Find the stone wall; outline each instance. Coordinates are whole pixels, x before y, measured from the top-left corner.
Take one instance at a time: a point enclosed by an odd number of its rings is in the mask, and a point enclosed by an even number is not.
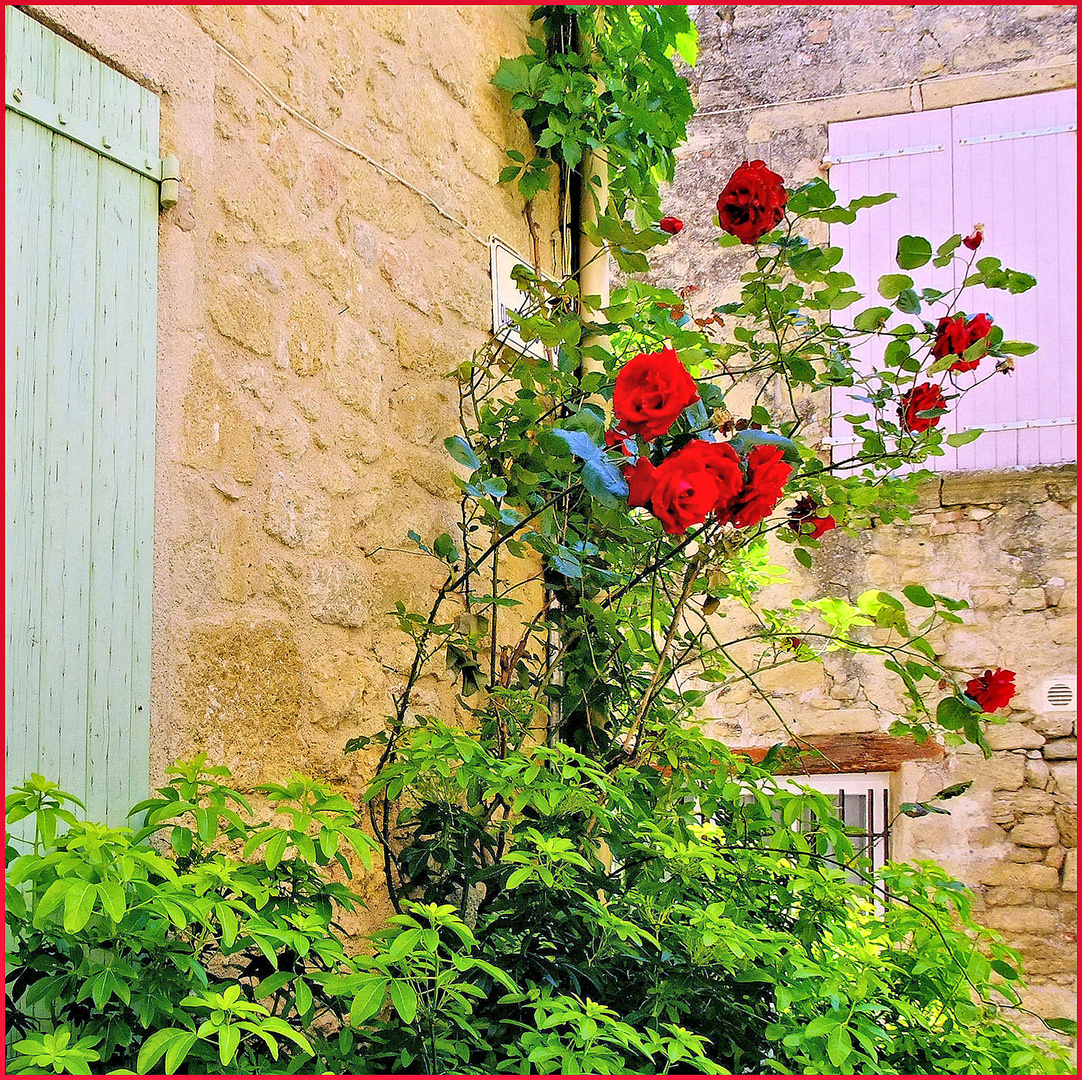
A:
[[[456,494],[442,440],[457,429],[457,386],[445,377],[485,339],[491,320],[488,236],[494,233],[528,256],[533,248],[520,197],[496,182],[508,146],[528,151],[529,134],[506,96],[488,83],[502,56],[525,52],[529,10],[521,7],[291,6],[47,6],[28,9],[47,25],[161,95],[161,149],[180,158],[181,201],[161,216],[152,707],[152,782],[173,758],[200,750],[231,767],[242,787],[304,771],[357,795],[371,775],[371,759],[342,753],[347,738],[380,730],[413,654],[389,613],[398,599],[426,610],[443,573],[436,561],[410,552],[409,529],[429,539],[456,528]],[[419,685],[417,704],[453,715],[452,689],[433,675]],[[554,201],[542,195],[533,208],[540,251],[553,255]],[[327,133],[322,135],[290,114],[275,96]]]
[[[853,599],[869,587],[900,593],[911,582],[971,603],[963,624],[932,638],[945,660],[975,674],[998,665],[1018,672],[1018,691],[1003,725],[989,726],[992,760],[961,748],[934,761],[906,762],[892,777],[892,804],[926,798],[949,783],[975,781],[964,796],[948,804],[952,815],[898,820],[891,839],[893,858],[933,858],[976,889],[982,918],[1022,951],[1031,983],[1026,1004],[1048,1017],[1075,1014],[1076,792],[1076,713],[1046,711],[1041,694],[1046,679],[1075,675],[1076,630],[1075,469],[1067,468],[947,476],[928,490],[908,526],[876,526],[855,539],[827,533],[808,573],[779,553],[801,596],[846,595]],[[688,308],[696,316],[737,295],[743,252],[717,248],[711,217],[718,193],[739,161],[760,157],[794,184],[825,174],[828,122],[926,109],[1075,85],[1074,9],[1067,7],[889,6],[706,6],[696,9],[701,57],[691,79],[699,106],[663,209],[684,219],[687,227],[656,261],[652,281],[673,288],[696,287]],[[787,662],[758,676],[762,697],[744,681],[724,685],[708,703],[709,731],[732,746],[761,747],[788,738],[764,697],[804,736],[883,733],[902,704],[898,687],[876,659],[835,652],[820,664]],[[765,605],[786,603],[793,587],[767,591]],[[809,435],[828,433],[822,406]],[[732,614],[724,623],[729,638],[740,633]]]

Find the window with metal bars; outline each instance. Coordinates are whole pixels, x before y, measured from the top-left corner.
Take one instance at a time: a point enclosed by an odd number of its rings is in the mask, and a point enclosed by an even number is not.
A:
[[[890,825],[891,819],[889,773],[851,773],[847,774],[821,774],[788,778],[792,788],[807,788],[833,798],[836,811],[853,843],[856,855],[870,859],[873,869],[880,869],[890,858]],[[853,881],[862,881],[861,875],[855,872],[847,872]]]

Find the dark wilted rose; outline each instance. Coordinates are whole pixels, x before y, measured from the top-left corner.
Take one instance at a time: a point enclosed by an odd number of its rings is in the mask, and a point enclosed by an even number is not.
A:
[[[923,432],[939,423],[940,416],[927,417],[918,415],[922,412],[946,408],[946,401],[939,386],[931,383],[924,383],[915,387],[903,395],[899,404],[899,415],[903,427],[910,432]]]
[[[980,359],[965,361],[962,357],[966,349],[990,334],[992,327],[991,317],[983,313],[974,316],[967,321],[964,315],[945,316],[939,320],[936,339],[932,353],[934,359],[938,360],[950,355],[957,355],[960,359],[950,366],[949,370],[962,372],[974,369],[979,365]]]
[[[739,492],[731,502],[718,510],[718,522],[728,522],[739,528],[749,527],[759,523],[772,512],[781,498],[783,489],[792,471],[791,466],[783,461],[783,449],[777,446],[759,445],[752,450],[746,459],[744,483]]]
[[[809,496],[805,495],[799,499],[789,514],[789,523],[794,532],[818,540],[824,533],[837,527],[836,519],[829,515],[818,515],[819,505]],[[806,528],[810,525],[811,529]]]
[[[660,229],[670,234],[674,235],[678,233],[683,229],[684,225],[681,219],[673,216],[666,216],[661,219],[659,223]]]
[[[616,379],[613,396],[613,406],[621,430],[629,435],[639,434],[647,441],[666,433],[683,410],[699,399],[697,386],[673,349],[667,348],[658,353],[639,354],[623,366]]]
[[[717,208],[721,228],[737,237],[745,244],[755,243],[760,237],[775,227],[783,219],[787,196],[781,176],[770,170],[761,159],[750,163],[746,161],[734,172],[718,199]]]
[[[966,693],[988,714],[1006,706],[1015,694],[1015,672],[997,667],[995,670],[986,670],[983,675],[970,680],[966,686]]]

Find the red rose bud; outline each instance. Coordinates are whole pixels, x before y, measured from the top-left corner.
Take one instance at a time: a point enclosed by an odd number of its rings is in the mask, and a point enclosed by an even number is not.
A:
[[[902,396],[899,405],[899,415],[903,427],[910,432],[923,432],[939,423],[940,417],[923,417],[916,415],[924,411],[945,408],[946,402],[939,385],[925,383],[915,387]]]
[[[937,335],[932,352],[933,359],[939,360],[951,354],[959,357],[958,361],[951,365],[949,370],[962,372],[974,369],[980,364],[980,358],[968,361],[961,358],[967,348],[989,335],[992,328],[992,319],[986,314],[982,313],[974,316],[967,321],[964,314],[941,317],[937,327]]]
[[[787,199],[781,176],[769,170],[761,159],[750,163],[746,161],[734,172],[718,199],[717,207],[720,226],[725,231],[737,236],[745,244],[754,243],[782,220]]]
[[[604,440],[606,448],[619,447],[625,456],[630,456],[631,452],[626,445],[631,437],[618,430],[614,429],[605,430],[604,436]]]
[[[789,513],[789,523],[794,532],[817,540],[826,532],[838,527],[836,520],[830,515],[817,516],[818,504],[809,496],[803,496]],[[804,526],[812,525],[810,533]]]
[[[730,523],[739,528],[746,528],[759,523],[772,512],[781,498],[783,489],[793,468],[782,460],[783,449],[776,446],[761,445],[754,448],[747,457],[745,482],[737,495],[731,502],[717,509],[718,522]]]
[[[672,235],[679,233],[683,229],[684,225],[681,219],[671,216],[666,216],[661,219],[659,223],[660,229]]]
[[[683,410],[700,399],[697,386],[673,349],[667,348],[658,353],[637,355],[621,369],[615,381],[613,396],[613,407],[621,430],[630,435],[638,434],[648,441],[667,432]]]
[[[974,226],[974,231],[962,241],[963,245],[970,250],[976,250],[982,242],[983,238],[983,223]]]
[[[623,475],[629,486],[628,507],[648,507],[656,484],[655,476],[656,470],[649,460],[645,457],[640,457],[635,465],[624,465],[621,470]]]
[[[984,712],[990,713],[1006,706],[1015,694],[1015,672],[997,667],[994,671],[986,670],[983,675],[970,680],[966,685],[966,694],[976,702]]]

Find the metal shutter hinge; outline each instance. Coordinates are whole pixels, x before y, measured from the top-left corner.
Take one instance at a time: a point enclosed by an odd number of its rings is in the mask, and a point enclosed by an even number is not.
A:
[[[161,209],[169,209],[175,206],[179,199],[179,188],[180,180],[179,161],[177,157],[170,155],[160,159],[160,179],[159,200]]]

